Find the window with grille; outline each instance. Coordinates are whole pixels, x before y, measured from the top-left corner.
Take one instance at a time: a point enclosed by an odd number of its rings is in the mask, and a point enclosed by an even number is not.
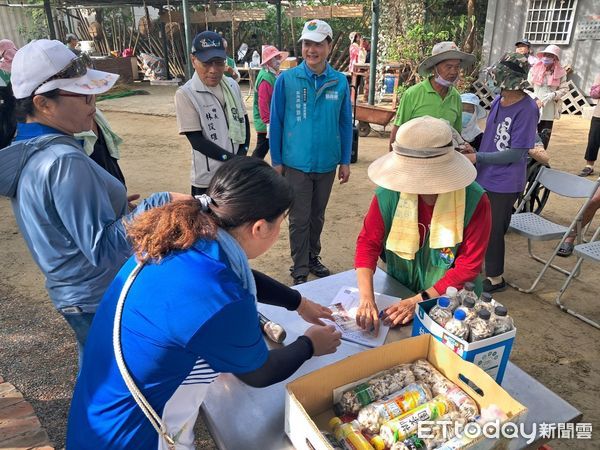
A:
[[[525,25],[525,37],[530,40],[533,44],[569,44],[574,19],[577,0],[528,0],[526,27]]]

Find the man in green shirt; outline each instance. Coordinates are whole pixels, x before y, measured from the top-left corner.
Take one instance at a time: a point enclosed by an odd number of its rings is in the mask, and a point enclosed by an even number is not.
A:
[[[459,77],[461,68],[474,64],[475,56],[460,51],[454,42],[440,42],[433,47],[431,56],[425,59],[419,66],[418,71],[421,76],[425,77],[423,81],[411,87],[402,95],[391,132],[390,141],[390,148],[395,139],[398,128],[404,123],[417,117],[428,116],[444,119],[460,134],[462,127],[462,105],[459,92],[454,86]]]

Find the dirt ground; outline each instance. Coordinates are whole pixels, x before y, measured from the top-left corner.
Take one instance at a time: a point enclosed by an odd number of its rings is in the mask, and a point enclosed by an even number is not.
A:
[[[0,375],[17,387],[32,404],[57,448],[64,446],[66,417],[76,373],[77,353],[72,334],[65,322],[53,309],[45,291],[43,278],[34,263],[15,224],[9,201],[3,198],[0,202],[0,330]],[[560,311],[554,304],[554,298],[564,279],[562,275],[552,272],[546,275],[537,292],[531,295],[522,294],[510,289],[497,295],[498,300],[507,306],[516,323],[518,333],[511,357],[512,361],[583,412],[583,421],[593,423],[593,441],[553,441],[552,447],[562,449],[600,449],[600,415],[597,408],[600,395],[600,331]],[[173,88],[152,89],[152,95],[105,101],[100,104],[114,128],[124,139],[121,164],[130,193],[148,194],[160,190],[189,192],[190,150],[184,138],[178,137],[172,104]],[[350,183],[335,186],[329,203],[322,240],[324,261],[335,273],[353,268],[355,241],[374,189],[366,174],[368,164],[387,151],[387,135],[375,133],[360,140],[359,163],[352,165]],[[572,172],[581,170],[589,120],[568,116],[556,123],[550,149],[552,167]],[[584,267],[582,277],[571,286],[565,301],[600,321],[597,268],[588,263]],[[525,284],[541,266],[527,258],[524,239],[508,235],[506,278]],[[253,262],[253,266],[286,283],[291,281],[288,271],[289,250],[285,225],[279,240],[268,253]],[[553,220],[568,221],[577,209],[578,201],[560,201],[552,197],[544,212]],[[203,425],[198,423],[198,448],[215,448]],[[549,251],[550,243],[535,246],[543,254]],[[560,263],[574,264],[573,257]]]

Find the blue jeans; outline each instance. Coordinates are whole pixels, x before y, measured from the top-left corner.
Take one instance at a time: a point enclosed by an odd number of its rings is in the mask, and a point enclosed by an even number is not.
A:
[[[77,307],[68,307],[59,309],[59,311],[71,327],[75,333],[76,339],[78,344],[79,360],[78,362],[80,371],[82,367],[84,347],[95,313],[87,313],[83,312]]]

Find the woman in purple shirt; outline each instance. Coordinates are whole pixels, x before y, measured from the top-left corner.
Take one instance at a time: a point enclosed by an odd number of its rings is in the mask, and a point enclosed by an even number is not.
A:
[[[528,150],[534,147],[539,113],[536,103],[524,90],[528,86],[527,77],[529,65],[526,56],[516,53],[507,53],[490,69],[495,86],[502,91],[492,102],[480,148],[478,153],[465,155],[477,166],[478,173],[476,181],[486,190],[491,204],[492,214],[492,226],[489,243],[485,258],[486,278],[483,282],[483,291],[494,292],[506,289],[506,283],[503,277],[505,249],[504,236],[509,227],[513,204],[525,187],[527,158]]]

